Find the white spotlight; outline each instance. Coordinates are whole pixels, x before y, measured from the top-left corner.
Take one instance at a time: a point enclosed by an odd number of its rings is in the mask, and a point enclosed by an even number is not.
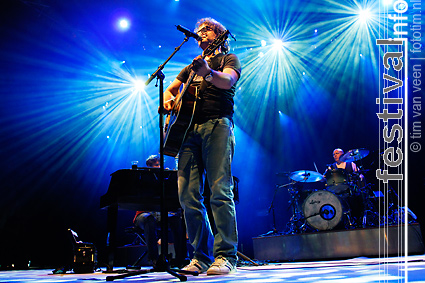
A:
[[[120,19],[119,19],[118,23],[118,27],[123,31],[128,30],[130,26],[130,24],[129,20],[125,19],[126,18],[122,18]]]
[[[263,47],[267,45],[267,42],[265,40],[261,40],[261,46]]]
[[[134,90],[136,91],[140,91],[144,89],[144,82],[141,80],[135,80],[133,83]]]
[[[273,42],[273,48],[276,49],[282,49],[280,48],[284,47],[284,42],[280,39],[274,39]]]
[[[365,23],[366,22],[373,17],[372,16],[372,15],[369,9],[360,9],[358,15],[360,20]]]
[[[121,19],[119,23],[121,28],[127,28],[129,25],[128,21],[124,19]]]

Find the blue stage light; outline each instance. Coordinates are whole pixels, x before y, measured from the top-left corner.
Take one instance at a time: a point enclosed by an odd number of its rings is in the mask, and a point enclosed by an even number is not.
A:
[[[407,9],[407,3],[403,1],[404,2],[398,1],[397,1],[394,6],[394,9],[396,9],[401,13],[403,12],[401,11],[406,11]]]
[[[129,20],[125,18],[120,18],[118,22],[118,26],[120,30],[125,31],[129,29],[130,27],[130,22]]]

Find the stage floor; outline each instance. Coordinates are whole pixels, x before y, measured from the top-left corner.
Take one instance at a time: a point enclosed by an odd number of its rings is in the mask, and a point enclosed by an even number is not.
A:
[[[323,282],[341,283],[354,282],[425,282],[425,255],[418,256],[399,257],[381,258],[356,258],[344,260],[306,262],[275,263],[271,263],[259,266],[241,266],[236,273],[225,276],[209,276],[202,274],[198,276],[187,276],[187,282],[262,282],[312,282],[316,283]],[[100,272],[88,274],[76,274],[70,273],[58,275],[52,274],[52,270],[45,269],[41,270],[22,270],[4,271],[0,272],[0,282],[93,282],[106,281],[106,276],[119,274],[118,273],[108,274]],[[179,282],[178,279],[164,272],[156,272],[123,279],[116,279],[115,282]]]

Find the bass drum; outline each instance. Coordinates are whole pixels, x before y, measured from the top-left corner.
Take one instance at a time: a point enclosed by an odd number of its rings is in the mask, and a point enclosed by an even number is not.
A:
[[[303,214],[308,224],[312,227],[319,230],[330,230],[337,226],[341,220],[344,211],[343,206],[339,198],[334,194],[328,191],[320,190],[312,193],[306,198],[303,204]]]

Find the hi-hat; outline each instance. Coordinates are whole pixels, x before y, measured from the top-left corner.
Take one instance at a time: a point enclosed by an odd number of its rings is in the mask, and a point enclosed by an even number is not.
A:
[[[360,149],[354,149],[350,150],[340,158],[341,161],[346,162],[352,162],[357,161],[365,157],[369,154],[369,150],[362,148]]]
[[[292,172],[289,176],[293,181],[300,182],[315,182],[320,181],[324,178],[323,175],[317,172],[313,171],[303,170],[299,170],[301,171],[296,171]]]

